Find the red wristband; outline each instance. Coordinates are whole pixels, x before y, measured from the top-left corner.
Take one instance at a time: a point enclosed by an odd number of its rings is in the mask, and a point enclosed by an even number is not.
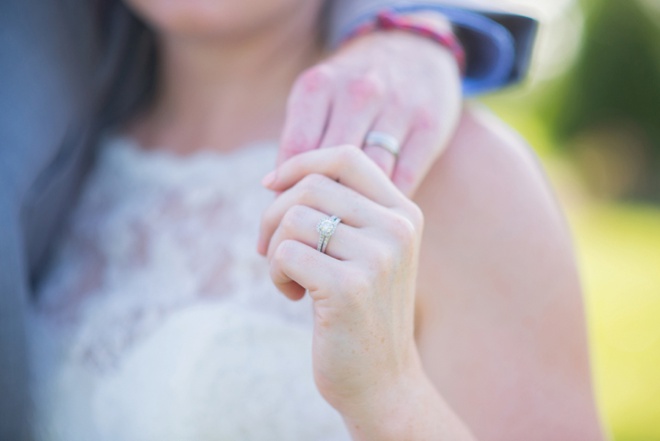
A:
[[[465,73],[466,60],[465,51],[454,33],[450,31],[444,32],[440,32],[427,25],[421,24],[411,19],[396,14],[387,9],[378,13],[374,21],[361,25],[348,35],[344,42],[376,30],[401,30],[411,32],[431,39],[449,50],[457,61],[461,74]]]

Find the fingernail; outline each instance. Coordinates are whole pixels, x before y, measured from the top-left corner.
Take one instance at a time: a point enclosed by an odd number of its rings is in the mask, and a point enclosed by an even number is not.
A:
[[[276,171],[274,170],[265,175],[261,182],[261,184],[265,187],[270,187],[275,181],[276,175]]]

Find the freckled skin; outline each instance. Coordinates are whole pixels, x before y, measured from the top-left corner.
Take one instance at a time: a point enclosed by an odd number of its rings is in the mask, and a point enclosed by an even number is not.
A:
[[[349,93],[352,99],[351,102],[353,111],[358,112],[362,110],[381,94],[381,87],[373,80],[367,77],[368,78],[360,78],[352,81],[349,86]]]
[[[303,154],[278,169],[279,189],[287,188],[311,170],[362,192],[386,208],[364,224],[358,217],[376,207],[358,198],[355,220],[348,215],[336,234],[348,235],[347,224],[357,228],[355,239],[342,242],[341,248],[354,251],[336,264],[303,246],[295,252],[320,261],[296,268],[294,252],[270,264],[289,268],[276,271],[275,282],[284,292],[292,286],[280,284],[290,276],[304,285],[306,279],[322,279],[309,294],[315,303],[314,358],[315,379],[322,395],[352,423],[360,422],[364,431],[369,411],[349,403],[368,401],[383,413],[402,415],[413,409],[400,423],[409,430],[425,425],[427,439],[506,440],[554,439],[602,441],[593,399],[580,290],[566,227],[538,166],[519,139],[498,122],[472,109],[466,109],[458,131],[443,160],[434,165],[414,199],[424,218],[405,200],[388,198],[390,188],[379,194],[381,182],[350,148],[320,152],[328,157],[307,163],[310,153]],[[323,197],[314,203],[314,187],[307,189],[307,203],[322,206]],[[406,378],[402,391],[391,379]],[[274,247],[284,239],[275,232]],[[277,220],[267,218],[264,223],[278,225]],[[452,436],[441,435],[451,426]]]
[[[299,80],[304,88],[305,92],[310,93],[314,93],[319,92],[323,88],[330,87],[331,85],[330,73],[325,70],[317,68],[313,68],[304,73]]]

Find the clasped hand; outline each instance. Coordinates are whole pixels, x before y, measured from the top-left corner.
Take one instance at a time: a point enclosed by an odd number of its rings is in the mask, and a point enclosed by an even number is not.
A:
[[[419,208],[395,187],[384,172],[359,148],[347,145],[302,153],[289,159],[264,178],[263,183],[267,188],[281,193],[263,215],[258,248],[269,260],[271,277],[277,288],[292,300],[300,299],[306,292],[312,297],[314,308],[313,363],[315,381],[322,396],[342,414],[358,412],[360,407],[374,402],[411,374],[416,367],[416,350],[413,336],[414,294],[423,217]],[[325,255],[316,249],[319,234],[316,229],[317,223],[329,215],[335,215],[343,219],[329,241]]]

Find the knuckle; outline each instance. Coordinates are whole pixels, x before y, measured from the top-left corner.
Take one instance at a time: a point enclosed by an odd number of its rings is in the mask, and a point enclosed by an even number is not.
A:
[[[287,231],[297,231],[304,221],[306,214],[306,210],[304,206],[300,205],[292,205],[285,213],[282,219],[281,224],[282,228]]]
[[[416,233],[418,234],[422,232],[424,227],[424,214],[421,208],[415,202],[408,200],[405,205],[405,210],[406,214],[412,225]]]
[[[352,104],[357,108],[362,108],[371,103],[378,102],[382,100],[385,96],[385,87],[382,81],[377,77],[373,75],[367,75],[351,79],[348,84],[348,91]]]
[[[411,201],[410,206],[410,216],[414,226],[418,233],[421,234],[422,231],[424,231],[424,212],[418,205]]]
[[[348,164],[354,164],[360,161],[364,153],[362,149],[355,145],[350,144],[346,144],[338,147],[340,149],[336,165],[340,167],[345,166]]]
[[[291,92],[288,97],[286,109],[288,115],[303,114],[309,112],[311,106],[315,105],[320,93],[332,87],[335,75],[333,69],[327,65],[317,65],[305,71],[297,77],[293,85]]]
[[[334,71],[332,67],[326,64],[319,64],[308,69],[299,76],[296,82],[296,86],[301,88],[303,92],[310,93],[316,92],[330,86],[334,79]]]
[[[305,190],[310,192],[314,192],[323,185],[325,179],[324,179],[323,175],[316,173],[311,173],[302,178],[300,182],[301,187]]]
[[[313,144],[309,136],[307,136],[305,131],[301,126],[298,126],[287,129],[283,136],[282,144],[282,148],[288,156],[293,156],[312,149],[313,148]]]
[[[412,106],[410,97],[405,93],[403,89],[396,88],[398,89],[390,90],[387,94],[387,99],[390,106],[395,109],[399,109],[403,113],[408,114],[412,113]]]
[[[370,99],[382,97],[384,94],[385,88],[383,83],[376,75],[368,74],[349,80],[348,89],[352,96],[365,99]]]
[[[396,215],[391,217],[388,228],[390,234],[395,243],[402,247],[406,247],[414,242],[417,236],[417,231],[412,221],[403,215]]]
[[[273,259],[277,262],[288,262],[292,260],[295,256],[295,244],[293,240],[282,240],[277,247],[273,255]]]
[[[397,180],[401,183],[408,187],[413,186],[417,181],[417,174],[415,170],[408,165],[404,165],[400,160],[396,169]]]
[[[372,269],[375,272],[379,275],[388,269],[392,267],[395,261],[394,253],[391,247],[382,246],[374,249],[374,255],[372,260],[373,264]]]
[[[310,203],[315,200],[319,192],[319,190],[325,183],[326,178],[322,175],[317,173],[313,173],[303,177],[297,186],[298,193],[299,191],[298,200],[302,203]]]
[[[425,130],[432,131],[438,129],[439,125],[440,116],[437,110],[429,106],[421,105],[413,109],[413,114],[414,124],[417,129],[421,130]]]

